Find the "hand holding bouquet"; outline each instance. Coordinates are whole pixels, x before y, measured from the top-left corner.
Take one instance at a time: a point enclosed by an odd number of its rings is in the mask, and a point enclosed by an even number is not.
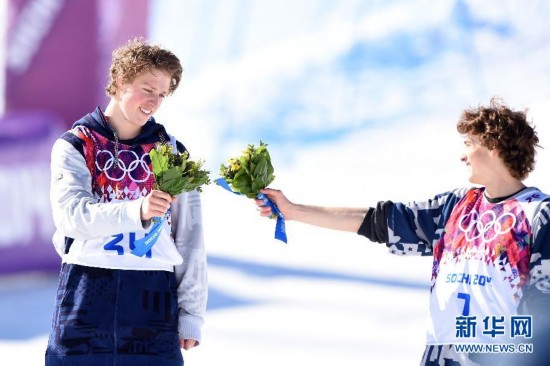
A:
[[[222,187],[236,194],[246,195],[249,198],[255,198],[263,200],[265,205],[269,205],[274,213],[272,217],[277,219],[275,238],[285,242],[287,241],[284,221],[284,217],[275,204],[268,199],[260,190],[266,188],[275,178],[270,156],[266,144],[261,141],[257,149],[254,145],[250,145],[244,150],[240,156],[229,159],[227,165],[222,164],[220,168],[220,173],[221,177],[214,182]]]
[[[206,185],[210,183],[209,174],[211,172],[202,169],[203,161],[193,161],[188,159],[188,152],[180,153],[176,151],[174,153],[172,144],[160,143],[149,152],[156,184],[155,182],[155,188],[174,196],[186,192],[196,190],[201,192],[201,186]],[[154,225],[145,237],[134,242],[134,249],[131,251],[133,255],[142,256],[149,252],[158,239],[164,223],[169,215],[170,211],[169,209],[163,218],[155,217],[152,220]]]

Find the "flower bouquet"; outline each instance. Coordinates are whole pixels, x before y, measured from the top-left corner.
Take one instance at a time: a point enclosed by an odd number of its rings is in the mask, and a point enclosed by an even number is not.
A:
[[[175,196],[185,192],[189,192],[195,190],[202,192],[201,186],[210,184],[209,171],[202,169],[204,162],[188,160],[189,155],[187,151],[180,153],[176,151],[170,143],[158,143],[149,153],[152,165],[155,182],[154,188]],[[163,218],[155,217],[152,220],[154,224],[148,234],[142,239],[134,241],[134,249],[131,251],[133,255],[142,256],[149,252],[158,239],[164,223],[170,213],[170,208]]]
[[[204,161],[193,161],[188,159],[189,153],[186,151],[182,153],[172,151],[173,147],[169,144],[157,144],[156,148],[151,150],[149,154],[152,163],[153,171],[158,189],[173,196],[177,195],[183,192],[188,192],[196,189],[197,191],[202,192],[201,186],[210,184],[209,173],[211,172],[202,169]]]
[[[275,234],[275,238],[287,243],[285,228],[284,217],[275,204],[266,197],[260,190],[267,187],[275,178],[274,174],[274,169],[271,163],[270,155],[267,149],[267,144],[260,141],[259,147],[249,144],[240,156],[229,159],[227,165],[222,164],[220,168],[220,173],[221,177],[214,182],[229,191],[239,195],[244,195],[249,198],[255,198],[263,200],[265,205],[271,206],[273,213],[272,218],[277,218]]]

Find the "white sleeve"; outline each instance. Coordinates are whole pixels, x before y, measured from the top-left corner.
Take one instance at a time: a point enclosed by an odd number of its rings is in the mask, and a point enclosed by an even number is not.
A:
[[[98,203],[92,192],[92,178],[83,156],[68,142],[62,139],[58,139],[53,146],[51,156],[51,175],[50,198],[54,222],[57,230],[64,236],[81,240],[88,240],[117,234],[123,232],[141,230],[143,227],[140,216],[140,209],[143,198],[131,201],[118,202]]]
[[[172,229],[176,246],[183,259],[182,264],[175,267],[176,280],[178,285],[179,323],[178,327],[180,339],[192,339],[201,342],[201,328],[204,321],[204,316],[206,308],[208,291],[206,251],[205,253],[202,219],[201,199],[199,193],[195,191],[184,193],[177,196],[177,200],[172,209]]]

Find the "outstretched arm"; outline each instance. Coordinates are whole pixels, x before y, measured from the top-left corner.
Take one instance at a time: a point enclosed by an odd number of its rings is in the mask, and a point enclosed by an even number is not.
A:
[[[280,190],[266,188],[261,190],[271,201],[275,203],[284,216],[286,220],[293,220],[312,225],[335,230],[352,232],[357,233],[369,208],[353,208],[331,207],[323,207],[291,203]],[[256,200],[256,204],[260,207],[261,216],[271,216],[272,212],[271,208],[267,206],[263,206],[262,200]]]

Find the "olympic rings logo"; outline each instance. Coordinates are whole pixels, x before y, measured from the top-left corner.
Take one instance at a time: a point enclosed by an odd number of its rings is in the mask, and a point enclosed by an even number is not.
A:
[[[471,242],[479,238],[485,243],[490,242],[499,236],[508,233],[515,226],[517,219],[512,213],[504,213],[498,217],[494,211],[490,210],[484,212],[481,216],[475,211],[471,211],[470,213],[464,215],[460,218],[459,227],[465,233],[466,241]]]
[[[147,152],[140,157],[134,151],[128,150],[120,150],[117,157],[118,162],[117,166],[113,171],[109,172],[115,164],[115,158],[112,152],[105,150],[97,151],[95,165],[100,172],[104,172],[107,178],[114,181],[120,181],[127,176],[134,182],[139,183],[147,181],[150,177],[152,173],[147,162],[144,159],[148,156]],[[139,168],[146,173],[146,177],[142,179],[132,176],[137,169],[139,173]],[[113,172],[122,171],[121,176],[117,177],[110,176]],[[129,163],[127,167],[125,160],[121,158],[124,156],[129,156]],[[102,166],[98,165],[101,160]]]

